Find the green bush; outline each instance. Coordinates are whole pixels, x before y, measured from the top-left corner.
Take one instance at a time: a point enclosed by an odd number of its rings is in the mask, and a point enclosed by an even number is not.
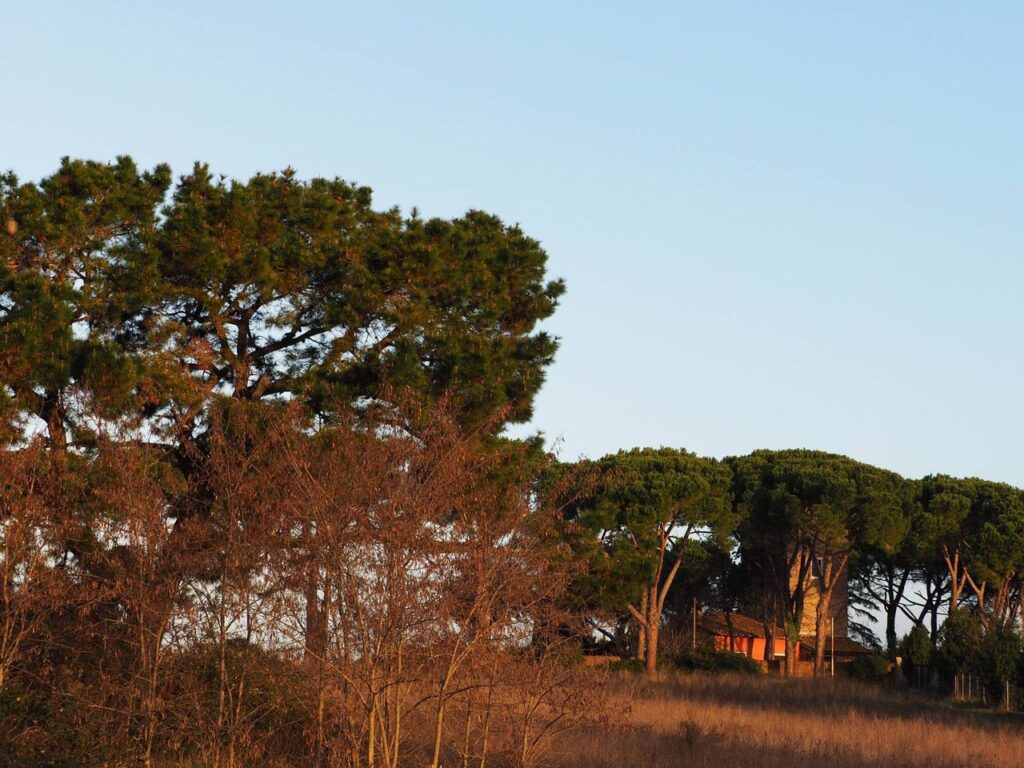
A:
[[[614,671],[620,671],[638,674],[644,671],[644,661],[632,658],[623,658],[609,665],[608,668]]]
[[[31,689],[20,680],[8,678],[0,692],[0,764],[6,768],[99,768],[116,758],[104,754],[95,744],[87,745],[87,735],[76,720],[74,708],[62,706],[62,701]]]
[[[609,665],[609,669],[616,671],[621,671],[636,674],[644,673],[646,670],[645,661],[633,658],[623,658]],[[660,670],[674,670],[678,668],[674,660],[663,656],[658,658],[656,666]]]
[[[915,666],[929,666],[932,647],[930,636],[926,628],[921,625],[915,625],[900,643],[900,654],[905,661]]]
[[[1019,680],[1022,649],[1022,639],[1013,626],[997,625],[984,634],[981,643],[979,659],[979,667],[992,700],[997,702],[1003,699],[1004,687],[1008,681],[1017,684]]]
[[[757,674],[762,670],[758,662],[744,655],[725,651],[718,651],[708,647],[699,647],[678,655],[674,660],[676,666],[681,669],[706,671],[716,673],[735,672],[749,674]]]
[[[982,627],[977,617],[967,610],[962,608],[950,612],[948,617],[939,629],[937,637],[937,651],[935,660],[938,667],[949,678],[965,672],[977,673],[981,654],[982,636]]]
[[[929,633],[922,625],[915,625],[899,644],[899,653],[903,660],[903,671],[908,680],[915,684],[920,685],[926,683],[932,654],[932,645]]]
[[[877,683],[885,680],[889,673],[889,661],[881,655],[871,654],[872,655],[859,656],[849,663],[847,669],[849,676],[860,681]]]

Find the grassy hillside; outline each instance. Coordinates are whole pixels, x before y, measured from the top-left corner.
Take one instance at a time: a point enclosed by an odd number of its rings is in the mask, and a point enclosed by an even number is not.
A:
[[[907,768],[1000,767],[1024,766],[1024,722],[1012,715],[955,709],[947,703],[915,694],[857,685],[845,680],[817,684],[813,681],[743,676],[668,676],[654,681],[626,675],[614,678],[609,688],[611,718],[605,723],[594,723],[558,743],[552,762],[562,768],[725,766],[732,768],[813,768],[858,768],[900,766]]]

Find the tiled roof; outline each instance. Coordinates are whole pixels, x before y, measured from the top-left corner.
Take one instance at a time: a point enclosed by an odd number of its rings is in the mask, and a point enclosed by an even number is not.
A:
[[[710,612],[703,615],[702,620],[702,625],[706,630],[716,634],[729,635],[731,623],[732,634],[738,636],[765,637],[764,623],[757,619],[738,613],[731,613],[727,614],[720,612]],[[775,628],[775,637],[783,637],[785,632],[780,628]]]
[[[731,634],[738,637],[765,637],[763,621],[738,613],[731,613],[727,615],[722,612],[708,612],[701,617],[701,624],[705,631],[724,636],[730,634],[729,624],[731,623]],[[870,649],[847,637],[835,637],[834,644],[836,655],[864,655],[872,653]],[[800,643],[808,654],[813,654],[815,649],[815,637],[800,637]],[[776,627],[775,638],[780,639],[785,637],[784,629]],[[831,638],[826,638],[826,654],[833,648]]]

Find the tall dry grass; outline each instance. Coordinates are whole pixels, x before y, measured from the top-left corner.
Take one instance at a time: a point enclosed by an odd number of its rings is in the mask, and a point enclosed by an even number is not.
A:
[[[560,768],[597,768],[693,766],[820,768],[900,767],[905,768],[1011,768],[1024,765],[1024,719],[1017,716],[954,709],[945,702],[912,693],[903,693],[840,681],[788,680],[764,677],[664,676],[654,681],[630,676],[614,677],[608,689],[610,720],[593,724],[560,743],[557,763]]]

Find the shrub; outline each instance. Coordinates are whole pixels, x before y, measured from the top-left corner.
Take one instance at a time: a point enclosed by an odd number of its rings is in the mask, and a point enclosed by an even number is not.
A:
[[[645,661],[633,658],[623,658],[608,665],[608,669],[614,671],[627,672],[633,674],[642,674],[646,672]],[[680,665],[676,663],[676,658],[658,657],[657,666],[657,670],[667,671],[671,671],[680,669]]]
[[[921,625],[915,625],[903,639],[900,645],[900,652],[905,661],[915,666],[925,666],[929,664],[932,648],[930,636],[926,628]]]
[[[977,618],[967,610],[958,609],[951,612],[938,631],[937,642],[936,664],[941,671],[950,678],[957,674],[977,671],[982,643],[982,627]]]
[[[721,652],[708,647],[699,647],[687,651],[675,657],[674,661],[676,666],[681,669],[706,671],[715,673],[734,672],[750,674],[758,674],[761,670],[760,665],[754,660],[744,655],[725,651]]]
[[[1006,681],[1017,683],[1019,677],[1022,649],[1021,637],[1012,626],[997,625],[985,634],[981,642],[979,658],[980,670],[993,702],[998,702],[1003,698]]]
[[[87,744],[88,738],[87,728],[82,728],[74,708],[62,706],[63,702],[57,697],[47,697],[44,692],[28,688],[22,680],[8,678],[0,691],[0,764],[6,768],[97,768],[117,759],[117,755],[109,754],[97,744]]]
[[[633,658],[625,658],[614,662],[607,667],[613,671],[620,671],[638,674],[644,672],[644,661]]]
[[[881,655],[873,654],[855,658],[848,666],[848,673],[852,678],[866,682],[872,682],[876,683],[884,681],[889,675],[889,661]]]
[[[927,629],[921,625],[915,625],[899,644],[899,653],[903,660],[903,671],[908,680],[918,685],[927,683],[928,671],[932,653],[931,639]]]

